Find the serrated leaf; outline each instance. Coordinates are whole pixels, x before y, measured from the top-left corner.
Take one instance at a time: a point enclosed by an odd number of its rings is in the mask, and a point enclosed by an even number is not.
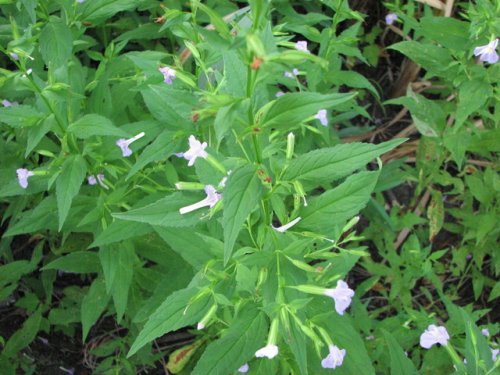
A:
[[[335,188],[326,192],[319,196],[310,200],[308,206],[303,208],[299,215],[303,218],[296,226],[310,230],[330,230],[336,225],[340,225],[358,213],[366,205],[375,186],[379,173],[377,172],[361,172],[347,178],[344,182]]]
[[[82,301],[81,310],[82,336],[82,341],[85,342],[89,331],[92,326],[106,308],[109,300],[109,296],[106,292],[104,279],[100,278],[96,278],[93,282]]]
[[[329,109],[348,101],[355,97],[357,93],[337,93],[325,95],[313,92],[303,92],[299,93],[290,93],[279,98],[272,102],[267,108],[260,121],[260,126],[265,127],[275,127],[281,130],[289,129],[296,126],[305,120],[316,114],[321,109]]]
[[[199,360],[192,373],[194,375],[207,375],[230,374],[254,357],[255,351],[260,348],[265,340],[268,329],[267,319],[263,313],[258,311],[256,307],[246,307],[230,326],[226,333],[219,339],[209,344],[207,348]]]
[[[99,272],[100,268],[100,264],[98,255],[94,252],[86,251],[77,251],[58,258],[48,264],[41,269],[44,270],[60,270],[68,272],[79,273],[94,273]]]
[[[176,292],[169,296],[148,320],[144,327],[140,332],[126,357],[130,357],[145,345],[155,339],[167,333],[192,324],[200,320],[203,315],[208,309],[212,303],[210,298],[207,294],[193,301],[190,300],[197,294],[199,290],[191,287]]]
[[[391,375],[398,375],[403,374],[407,375],[418,374],[417,370],[409,358],[405,354],[403,350],[400,346],[396,340],[388,331],[382,330],[387,344],[389,349],[390,358],[391,362],[390,367],[391,371]]]
[[[71,31],[60,18],[52,16],[46,24],[40,35],[39,45],[42,56],[47,66],[52,63],[56,68],[65,64],[71,56],[73,40]]]
[[[105,117],[97,114],[87,114],[68,126],[67,130],[78,138],[85,139],[94,136],[111,136],[127,138],[131,136],[128,133],[115,126],[112,121]]]
[[[262,194],[262,185],[257,174],[256,168],[252,165],[246,165],[234,171],[229,177],[224,192],[223,200],[224,204],[223,220],[224,236],[224,264],[230,259],[236,239],[247,217],[254,209],[257,205]]]
[[[403,143],[407,139],[396,139],[376,145],[367,143],[357,143],[343,144],[328,148],[319,149],[304,154],[291,161],[282,178],[290,181],[295,179],[304,180],[311,180],[317,182],[317,185],[344,177],[367,164],[368,162]]]
[[[153,225],[169,227],[183,227],[194,226],[200,221],[200,217],[207,213],[203,208],[192,213],[181,215],[178,210],[204,198],[197,194],[198,198],[193,197],[196,195],[187,196],[182,193],[177,192],[144,207],[135,209],[122,213],[114,213],[112,216],[122,220],[126,220],[147,223]]]
[[[80,155],[72,155],[67,158],[62,167],[62,170],[56,182],[56,193],[59,222],[59,230],[61,229],[66,219],[68,213],[70,209],[73,198],[78,194],[82,183],[84,181],[87,169],[87,165],[84,158]]]

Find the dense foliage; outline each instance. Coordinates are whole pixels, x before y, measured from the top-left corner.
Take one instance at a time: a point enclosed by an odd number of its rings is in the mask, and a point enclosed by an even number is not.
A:
[[[0,212],[3,224],[0,245],[0,366],[2,374],[55,373],[39,358],[63,337],[80,349],[76,360],[61,357],[57,371],[104,374],[169,373],[208,375],[238,373],[261,374],[496,374],[500,366],[498,335],[500,182],[497,157],[500,150],[500,66],[497,49],[500,26],[500,3],[494,0],[466,2],[432,0],[379,2],[336,0],[311,1],[147,0],[6,0],[0,2],[0,151]]]

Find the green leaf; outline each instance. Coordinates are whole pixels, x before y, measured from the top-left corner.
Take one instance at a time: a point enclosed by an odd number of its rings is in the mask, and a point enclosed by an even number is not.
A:
[[[140,332],[127,355],[128,358],[134,354],[145,345],[155,339],[167,333],[192,324],[200,320],[212,303],[210,297],[206,294],[194,300],[193,299],[200,291],[196,288],[191,287],[176,292],[169,296],[148,320],[144,327]]]
[[[264,314],[258,310],[255,306],[246,306],[231,324],[229,328],[221,338],[209,344],[207,348],[199,360],[192,373],[194,375],[208,375],[229,374],[234,372],[240,367],[253,358],[255,351],[259,349],[263,344],[266,338],[268,330],[267,320]]]
[[[146,223],[154,225],[169,227],[181,227],[194,226],[200,221],[200,217],[206,214],[206,210],[203,208],[192,213],[181,215],[178,210],[185,206],[195,203],[203,198],[200,194],[196,199],[193,194],[189,196],[179,192],[177,192],[144,207],[135,209],[122,213],[114,213],[112,216],[122,220],[126,220]]]
[[[254,210],[258,203],[262,194],[262,185],[257,174],[256,168],[252,165],[246,165],[234,171],[229,177],[224,192],[223,202],[224,202],[223,220],[224,236],[224,263],[227,263],[231,256],[236,239],[245,221],[250,213]]]
[[[74,134],[77,138],[85,139],[94,136],[112,136],[126,138],[131,137],[128,133],[115,126],[112,121],[105,117],[97,114],[87,114],[68,126],[68,132]]]
[[[13,334],[5,345],[1,354],[6,357],[11,358],[17,355],[21,350],[27,346],[33,341],[37,334],[40,327],[41,322],[42,318],[42,306],[40,306],[24,323],[21,329],[20,329]]]
[[[420,20],[420,27],[419,31],[426,37],[438,43],[448,49],[462,51],[466,50],[471,39],[469,35],[469,23],[449,17],[423,16]]]
[[[470,115],[484,106],[488,99],[492,97],[492,89],[491,85],[478,79],[474,79],[464,82],[459,88],[459,101],[457,107],[455,126],[458,127],[462,125],[468,117]]]
[[[62,270],[67,272],[80,273],[96,273],[100,271],[100,264],[98,255],[94,252],[86,251],[76,251],[64,256],[60,257],[46,265],[40,270]]]
[[[240,97],[246,97],[247,73],[247,68],[236,51],[231,51],[224,52],[223,56],[224,66],[224,71],[225,85],[222,92],[235,96]]]
[[[308,206],[303,208],[299,216],[303,218],[297,225],[297,227],[308,229],[308,230],[331,231],[332,227],[342,224],[348,219],[354,216],[366,205],[375,186],[379,173],[377,172],[361,172],[347,178],[342,184],[333,189],[326,192],[315,198],[311,199]]]
[[[263,127],[275,127],[282,130],[295,127],[305,120],[315,115],[321,109],[329,109],[348,101],[355,97],[357,93],[337,93],[325,95],[313,92],[302,92],[300,93],[289,93],[277,99],[264,107],[260,112],[264,111],[259,124]]]
[[[127,180],[149,163],[166,159],[174,153],[181,145],[181,138],[175,138],[175,134],[173,132],[165,130],[156,138],[152,144],[148,145],[137,159],[136,163],[132,167],[127,176]]]
[[[427,210],[427,216],[429,220],[429,240],[431,243],[442,228],[444,223],[444,208],[442,196],[441,192],[433,190],[432,193],[432,198]]]
[[[384,153],[389,151],[405,141],[407,139],[397,139],[375,145],[367,143],[355,143],[343,144],[332,147],[312,151],[302,155],[291,161],[282,178],[290,181],[295,179],[315,181],[318,185],[344,177],[352,173],[356,170],[364,166],[370,161]]]
[[[119,324],[125,312],[127,306],[129,289],[132,282],[134,262],[136,257],[133,246],[130,242],[124,242],[119,245],[103,247],[100,249],[99,256],[104,274],[106,285],[106,290],[112,295]]]
[[[67,158],[62,167],[62,170],[56,182],[56,193],[59,221],[59,230],[61,230],[71,206],[72,200],[79,192],[82,182],[84,181],[87,169],[87,165],[84,158],[80,155],[72,155]]]
[[[72,32],[60,18],[52,16],[41,32],[39,43],[40,51],[47,66],[52,63],[55,67],[59,67],[67,63],[67,62],[71,56],[73,41]]]
[[[346,85],[349,87],[356,88],[365,89],[371,92],[375,98],[379,99],[379,95],[377,91],[370,81],[362,75],[354,71],[334,71],[331,78],[332,83],[339,85]]]
[[[131,221],[129,222],[127,221],[117,220],[113,222],[97,236],[92,244],[89,245],[89,248],[97,247],[113,243],[122,241],[133,237],[140,236],[152,232],[152,229],[150,225]]]
[[[111,18],[115,14],[122,11],[130,10],[136,7],[139,3],[135,0],[97,0],[93,1],[86,1],[82,4],[79,5],[80,18],[85,21],[91,22],[94,26],[104,20]]]
[[[105,281],[101,278],[96,278],[93,282],[82,301],[81,310],[82,336],[82,340],[84,343],[90,329],[106,308],[109,300],[109,296],[106,292]]]
[[[33,271],[33,268],[27,260],[20,260],[18,261],[14,261],[1,266],[0,267],[0,275],[3,275],[0,279],[0,286],[6,285],[11,282],[16,282],[24,275],[29,273]]]
[[[19,128],[30,127],[36,124],[43,119],[45,115],[39,112],[32,107],[28,105],[15,105],[17,106],[4,107],[0,107],[0,123],[4,123],[14,128]]]
[[[390,358],[391,362],[390,363],[391,375],[398,375],[403,374],[407,375],[418,374],[417,370],[410,359],[406,356],[403,350],[400,346],[396,340],[388,331],[382,330],[387,344],[389,349]]]

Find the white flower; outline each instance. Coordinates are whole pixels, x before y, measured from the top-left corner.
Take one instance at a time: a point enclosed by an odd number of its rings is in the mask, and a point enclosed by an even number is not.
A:
[[[338,314],[343,315],[344,311],[348,308],[351,303],[354,292],[353,290],[349,288],[347,283],[341,280],[338,280],[336,288],[330,289],[325,289],[324,295],[328,296],[334,299],[335,303],[335,308]]]
[[[499,59],[499,57],[497,53],[496,54],[496,49],[498,45],[499,39],[497,38],[494,40],[490,41],[487,45],[479,46],[474,49],[474,55],[476,56],[480,56],[480,61],[488,62],[488,63],[492,64],[496,63]]]
[[[386,24],[391,25],[398,19],[398,18],[397,14],[393,13],[389,13],[385,16],[385,20]]]
[[[333,345],[329,345],[329,353],[321,362],[321,366],[326,369],[334,369],[337,367],[342,365],[346,353],[346,349],[339,349],[337,346]]]
[[[278,91],[275,95],[275,97],[280,97],[286,94],[282,91]]]
[[[496,362],[498,355],[500,352],[500,350],[498,349],[494,349],[490,348],[492,355],[492,361],[495,362]]]
[[[20,168],[16,170],[16,171],[19,184],[23,189],[26,189],[28,186],[28,178],[32,176],[34,176],[34,174],[33,172],[28,170],[29,169],[21,168]]]
[[[422,334],[420,338],[420,344],[423,348],[428,349],[432,347],[433,345],[438,343],[443,346],[447,345],[450,338],[447,331],[445,327],[441,326],[438,326],[431,324]]]
[[[241,373],[247,373],[249,370],[249,365],[246,363],[240,367],[237,371]]]
[[[490,335],[490,333],[488,329],[486,328],[485,328],[481,330],[482,335],[486,337],[489,337]]]
[[[197,330],[203,330],[205,328],[205,324],[201,322],[200,321],[197,325]]]
[[[310,53],[310,52],[307,47],[307,41],[298,41],[297,43],[296,41],[295,48],[296,50],[308,53]]]
[[[222,198],[221,194],[217,193],[215,189],[212,185],[206,185],[204,189],[207,195],[205,199],[196,203],[179,209],[180,214],[185,214],[191,212],[200,208],[208,206],[211,208]]]
[[[271,359],[278,355],[279,350],[277,346],[273,344],[269,344],[264,347],[256,351],[255,356],[258,358],[266,357],[270,359]]]
[[[298,223],[301,219],[301,217],[297,217],[297,218],[288,223],[284,225],[279,227],[275,227],[271,225],[273,229],[279,232],[283,233]]]
[[[202,143],[196,139],[193,135],[190,135],[189,140],[189,150],[183,153],[179,153],[178,156],[183,157],[189,161],[187,166],[193,166],[197,157],[200,157],[206,159],[208,155],[206,151],[207,143],[205,142]]]
[[[291,71],[293,72],[286,71],[284,72],[284,76],[288,78],[293,78],[299,75],[300,73],[298,69],[296,68],[295,68]]]
[[[320,109],[315,116],[315,118],[319,120],[321,124],[321,125],[326,126],[328,125],[327,112],[325,109]]]
[[[143,137],[146,133],[142,132],[129,139],[120,139],[116,141],[116,145],[121,149],[123,157],[127,157],[131,155],[133,151],[129,148],[130,144]]]
[[[169,67],[162,67],[164,68],[159,68],[159,71],[163,74],[165,83],[170,85],[173,83],[173,79],[177,78],[176,77],[176,73],[175,70]]]

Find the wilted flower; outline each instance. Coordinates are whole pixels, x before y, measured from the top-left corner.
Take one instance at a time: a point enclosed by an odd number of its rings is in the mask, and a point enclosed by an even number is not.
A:
[[[32,176],[34,176],[34,174],[33,172],[28,170],[29,169],[21,168],[20,168],[16,170],[16,171],[19,184],[23,189],[26,189],[28,186],[28,178]]]
[[[204,199],[196,203],[179,209],[180,214],[185,214],[191,212],[200,208],[208,206],[211,208],[222,198],[221,194],[217,193],[215,188],[211,185],[206,185],[204,190],[208,196]]]
[[[479,46],[474,49],[474,55],[476,56],[480,56],[480,61],[488,62],[488,63],[492,64],[496,63],[499,59],[499,57],[497,53],[496,52],[496,47],[497,49],[499,39],[497,38],[494,40],[490,41],[487,45]]]
[[[389,13],[385,16],[385,20],[386,24],[391,25],[398,19],[398,18],[397,14],[393,13]]]
[[[353,290],[349,288],[347,283],[341,280],[338,280],[336,288],[329,289],[325,289],[324,295],[328,296],[334,299],[335,303],[335,308],[338,314],[343,315],[344,311],[348,308],[351,303],[354,292]]]
[[[286,71],[284,72],[284,76],[288,78],[293,78],[299,75],[300,72],[299,71],[297,68],[295,68],[291,71],[293,72]]]
[[[296,50],[308,53],[310,53],[310,52],[307,47],[307,41],[298,41],[297,43],[296,41],[295,48]]]
[[[420,338],[420,344],[423,348],[428,349],[432,347],[433,345],[438,343],[443,346],[447,345],[450,338],[447,331],[445,327],[441,326],[438,326],[431,324],[422,334]]]
[[[164,68],[159,68],[159,71],[163,74],[165,83],[170,85],[173,83],[173,79],[177,78],[176,77],[176,73],[175,70],[169,67],[162,67]]]
[[[116,145],[121,149],[123,157],[127,157],[131,155],[133,151],[129,148],[130,144],[143,137],[146,133],[142,132],[129,139],[120,139],[116,141]]]
[[[245,364],[241,366],[238,370],[238,372],[243,373],[247,373],[249,371],[249,367],[248,363],[245,363]]]
[[[188,166],[194,165],[196,158],[199,157],[206,159],[208,155],[206,151],[207,143],[205,142],[202,143],[195,138],[194,135],[190,135],[189,140],[189,150],[183,153],[176,154],[177,156],[182,157],[189,161]]]
[[[264,347],[256,351],[255,355],[257,358],[266,357],[270,359],[271,359],[278,355],[279,350],[277,346],[273,344],[269,344]]]
[[[345,357],[346,351],[345,349],[339,349],[337,346],[333,345],[329,345],[329,353],[321,362],[321,366],[326,369],[334,369],[337,367],[342,365],[344,357]]]
[[[284,225],[279,227],[275,227],[271,225],[273,229],[279,232],[283,233],[298,223],[301,219],[301,217],[297,217],[297,218]]]
[[[326,126],[328,125],[327,112],[325,109],[320,109],[315,116],[315,118],[319,120],[321,124],[321,125]]]

